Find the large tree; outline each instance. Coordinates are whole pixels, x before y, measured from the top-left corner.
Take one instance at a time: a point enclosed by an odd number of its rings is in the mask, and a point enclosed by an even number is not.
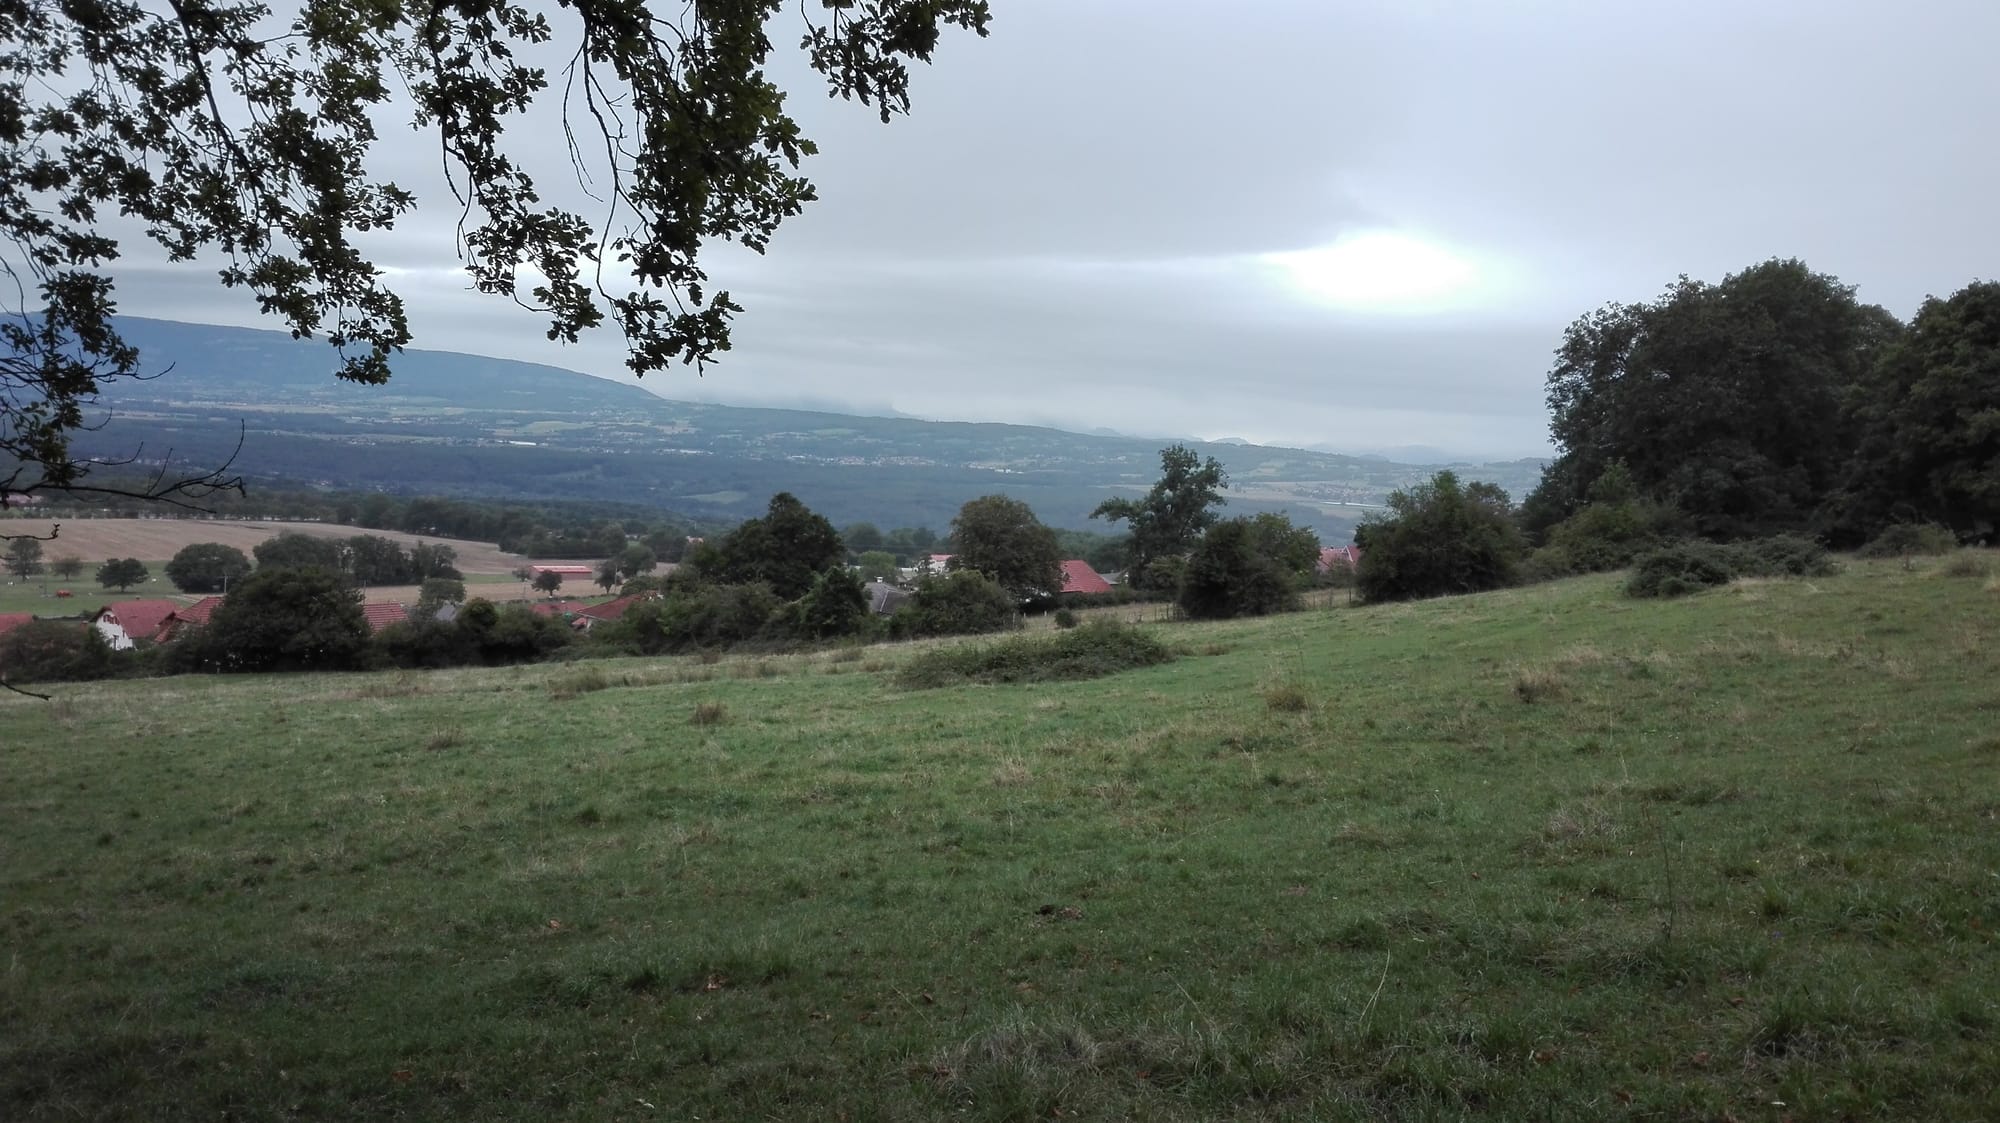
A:
[[[1226,472],[1212,456],[1204,461],[1192,450],[1177,444],[1161,451],[1162,475],[1145,497],[1138,499],[1113,499],[1102,502],[1090,517],[1128,522],[1131,546],[1127,583],[1139,589],[1173,589],[1178,566],[1163,566],[1159,563],[1185,556],[1217,517],[1214,508],[1225,503],[1219,493],[1228,486]],[[1166,579],[1169,572],[1174,572],[1174,580]]]
[[[1567,331],[1546,385],[1552,436],[1561,453],[1524,507],[1531,529],[1540,532],[1586,503],[1591,487],[1613,463],[1622,460],[1641,496],[1680,508],[1700,533],[1718,537],[1752,536],[1805,527],[1837,483],[1852,443],[1841,413],[1841,401],[1901,330],[1893,315],[1857,301],[1851,288],[1794,260],[1771,260],[1711,284],[1683,278],[1652,304],[1610,305],[1575,322]]]
[[[181,548],[165,566],[165,574],[178,589],[187,593],[225,593],[229,584],[241,580],[251,572],[251,561],[240,549],[220,543],[195,543]]]
[[[319,568],[342,572],[348,569],[348,551],[345,543],[340,540],[286,531],[253,547],[253,553],[259,568]]]
[[[70,435],[94,421],[100,390],[146,371],[112,324],[114,262],[125,230],[141,230],[176,262],[207,254],[220,262],[219,278],[301,336],[323,336],[339,351],[338,376],[378,384],[411,336],[403,304],[372,256],[375,238],[418,205],[411,190],[378,176],[384,157],[377,126],[403,113],[434,148],[449,184],[459,252],[474,287],[542,315],[551,338],[568,342],[608,322],[623,333],[634,374],[711,361],[729,346],[733,299],[710,287],[699,257],[705,245],[733,241],[762,252],[779,224],[815,197],[797,167],[813,151],[766,72],[786,21],[830,94],[863,101],[886,121],[909,107],[909,63],[929,60],[948,26],[986,34],[989,0],[872,0],[795,6],[772,0],[657,5],[641,0],[569,0],[539,9],[506,0],[442,0],[427,4],[307,0],[281,25],[262,0],[172,0],[169,5],[18,0],[0,5],[0,235],[15,305],[0,326],[0,462],[19,465],[0,488],[80,487],[89,465],[70,453]],[[538,157],[519,132],[557,137]],[[156,491],[184,482],[162,475]]]
[[[42,570],[43,543],[38,539],[27,536],[9,540],[4,557],[4,566],[8,572],[17,578],[24,579],[34,576]]]
[[[1906,336],[1887,349],[1876,368],[1849,399],[1849,413],[1860,440],[1835,521],[1846,538],[1868,537],[1892,522],[1935,522],[1948,526],[1965,540],[1990,540],[2000,533],[2000,282],[1978,282],[1944,299],[1930,298],[1919,309]]]
[[[201,636],[206,656],[226,670],[310,670],[352,667],[360,661],[370,635],[361,607],[361,595],[341,573],[315,567],[259,569],[234,589],[215,610]]]
[[[954,553],[949,566],[984,573],[1009,590],[1017,599],[1053,595],[1061,590],[1061,558],[1055,533],[1040,522],[1026,502],[998,494],[978,498],[965,503],[951,525],[950,539]]]
[[[696,567],[704,578],[726,584],[766,583],[782,600],[795,600],[810,591],[818,575],[831,567],[844,565],[847,550],[833,525],[789,493],[778,493],[769,502],[765,516],[744,521],[713,545],[705,544],[695,555]]]
[[[113,558],[103,563],[97,571],[96,579],[103,588],[116,588],[121,592],[126,591],[130,586],[146,582],[150,576],[149,568],[141,560],[133,558],[121,559]]]

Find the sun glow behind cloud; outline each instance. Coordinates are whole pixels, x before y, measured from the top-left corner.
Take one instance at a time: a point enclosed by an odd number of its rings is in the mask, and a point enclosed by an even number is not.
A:
[[[1372,231],[1344,237],[1325,247],[1262,255],[1260,263],[1276,271],[1280,279],[1301,296],[1342,310],[1366,313],[1419,314],[1460,309],[1485,302],[1497,280],[1490,269],[1439,244],[1414,236],[1388,231]]]

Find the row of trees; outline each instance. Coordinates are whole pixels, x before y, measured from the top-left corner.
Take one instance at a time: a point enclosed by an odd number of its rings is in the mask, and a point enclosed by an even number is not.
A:
[[[4,557],[0,561],[8,573],[20,580],[26,580],[47,572],[58,578],[69,579],[79,576],[87,566],[77,555],[63,555],[44,560],[43,542],[34,538],[16,538],[9,541]],[[105,560],[95,571],[95,579],[103,588],[124,590],[150,579],[150,569],[139,559],[114,559]]]

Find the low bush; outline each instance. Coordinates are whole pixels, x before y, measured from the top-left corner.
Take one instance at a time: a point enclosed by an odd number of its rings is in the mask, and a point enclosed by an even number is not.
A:
[[[1960,578],[1982,578],[1992,573],[1992,564],[1989,558],[1981,551],[1974,549],[1965,549],[1958,552],[1943,563],[1938,571],[1941,576]]]
[[[1080,621],[1075,612],[1068,608],[1060,608],[1053,614],[1053,622],[1055,627],[1062,630],[1066,630],[1076,627]]]
[[[1675,597],[1726,584],[1736,576],[1728,552],[1722,547],[1704,541],[1684,541],[1650,551],[1637,558],[1625,588],[1626,595],[1636,597]]]
[[[1637,559],[1624,591],[1633,597],[1674,597],[1729,583],[1737,577],[1825,577],[1837,572],[1837,563],[1819,543],[1794,535],[1780,535],[1725,545],[1698,540],[1681,541],[1643,554]]]
[[[102,634],[89,624],[79,621],[34,620],[17,627],[0,637],[0,679],[17,684],[63,681],[82,681],[106,678],[120,673],[120,665],[131,658],[112,651]]]
[[[1013,597],[996,582],[977,572],[960,569],[944,576],[925,579],[891,620],[890,631],[896,638],[909,638],[986,633],[1014,627],[1018,622],[1018,607]]]
[[[1829,577],[1838,570],[1838,565],[1824,547],[1810,539],[1794,535],[1777,535],[1733,544],[1725,548],[1735,576],[1776,577]]]
[[[1857,551],[1858,556],[1865,558],[1886,558],[1941,555],[1950,553],[1959,547],[1957,536],[1947,528],[1933,524],[1911,523],[1898,523],[1890,526]]]
[[[1150,633],[1121,623],[1099,620],[1051,636],[1015,637],[991,645],[971,646],[920,654],[904,666],[897,683],[909,689],[927,689],[967,683],[1007,684],[1088,679],[1173,661],[1173,652]]]

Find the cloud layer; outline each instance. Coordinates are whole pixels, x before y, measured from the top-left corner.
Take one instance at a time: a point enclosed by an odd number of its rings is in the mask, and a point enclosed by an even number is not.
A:
[[[798,404],[1367,449],[1418,443],[1485,455],[1535,453],[1546,445],[1541,383],[1563,326],[1598,303],[1650,298],[1680,273],[1709,278],[1771,256],[1798,256],[1900,314],[1994,269],[2000,236],[1989,209],[2000,192],[2000,157],[1989,142],[2000,77],[1984,55],[2000,37],[2000,7],[1985,0],[1880,2],[1523,0],[1503,5],[1407,0],[1261,0],[1231,5],[1165,0],[1001,0],[990,40],[954,39],[914,84],[915,114],[885,128],[862,106],[827,100],[793,62],[775,70],[823,155],[808,164],[823,200],[782,229],[767,258],[725,249],[711,258],[715,280],[745,304],[734,352],[705,378],[654,375],[644,384],[671,397]],[[503,355],[618,376],[621,352],[614,339],[563,349],[546,342],[534,317],[471,293],[454,269],[448,206],[416,215],[381,248],[412,308],[419,346]],[[141,259],[120,275],[125,312],[254,325],[243,300]],[[1277,262],[1359,240],[1401,239],[1442,280],[1406,297],[1394,256],[1348,254],[1342,275],[1311,285]],[[436,198],[435,156],[401,135],[384,168]],[[521,145],[553,177],[566,159],[554,138],[539,152],[532,131]]]

